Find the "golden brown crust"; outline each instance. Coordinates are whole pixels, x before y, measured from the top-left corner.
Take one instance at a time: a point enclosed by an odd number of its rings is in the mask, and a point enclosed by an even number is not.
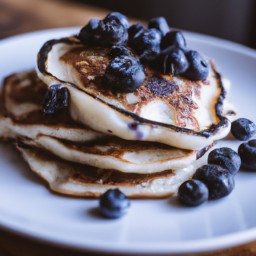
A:
[[[156,152],[159,150],[168,150],[170,153],[172,149],[177,152],[177,151],[181,152],[179,157],[187,157],[191,154],[194,154],[195,151],[183,149],[177,149],[167,145],[154,142],[140,141],[139,143],[135,141],[122,140],[122,139],[113,136],[106,137],[91,141],[84,143],[74,143],[64,140],[58,140],[66,146],[72,149],[77,149],[82,152],[90,153],[100,155],[104,155],[113,156],[117,158],[119,157],[121,158],[125,153],[132,152],[136,152],[145,151],[147,148]],[[102,147],[103,144],[106,149],[104,150],[96,148],[98,146]],[[170,154],[169,160],[175,158]],[[167,161],[168,157],[165,157],[163,161]],[[122,157],[122,161],[124,160]]]
[[[80,197],[98,198],[103,192],[90,192],[90,186],[108,187],[117,188],[134,188],[138,186],[144,187],[151,183],[154,180],[158,178],[169,178],[175,175],[175,171],[171,170],[164,171],[160,173],[146,174],[128,174],[117,171],[100,169],[84,165],[76,164],[61,160],[46,151],[35,148],[30,148],[25,144],[21,143],[16,145],[17,149],[22,153],[26,150],[33,152],[33,156],[43,162],[54,162],[60,169],[62,168],[69,169],[68,174],[64,173],[60,178],[64,184],[77,184],[87,187],[88,191],[84,192],[73,190],[68,190],[61,186],[55,186],[55,182],[52,183],[37,170],[32,167],[29,162],[31,170],[48,184],[50,190],[64,195]],[[142,192],[144,191],[136,192],[126,195],[131,198],[164,198],[173,194],[172,192]]]
[[[147,104],[149,102],[160,99],[172,108],[176,109],[177,113],[175,117],[177,126],[182,128],[186,127],[187,123],[191,123],[195,131],[201,130],[196,119],[193,115],[193,110],[197,109],[198,107],[192,96],[194,95],[198,98],[200,98],[200,91],[202,86],[207,86],[208,81],[189,81],[179,76],[175,76],[180,82],[184,82],[184,85],[180,86],[176,83],[174,77],[170,75],[163,75],[147,67],[145,70],[146,78],[141,87],[134,92],[134,94],[138,100],[136,104],[131,104],[127,101],[126,94],[120,94],[112,91],[104,84],[104,75],[106,68],[110,62],[109,53],[110,50],[105,48],[82,46],[71,50],[65,54],[60,59],[61,61],[74,67],[79,77],[83,84],[83,89],[92,95],[97,96],[103,96],[110,100],[115,100],[121,103],[125,108],[127,110],[135,114],[139,114],[142,106]]]
[[[101,196],[101,193],[89,192],[82,192],[80,193],[78,192],[74,194],[67,190],[58,188],[52,188],[52,191],[58,194],[74,197],[84,197],[88,199],[89,198],[93,199],[98,198]],[[148,194],[144,193],[136,194],[136,193],[129,195],[127,195],[128,198],[135,199],[162,199],[170,197],[174,195],[174,193],[172,192],[166,192],[168,193],[156,194]]]
[[[43,149],[38,150],[34,149],[36,155],[42,159],[53,161],[60,161],[64,164],[69,165],[72,169],[76,170],[70,177],[71,180],[75,182],[90,184],[96,184],[113,185],[118,186],[120,185],[125,186],[129,186],[143,183],[147,181],[148,182],[154,179],[159,178],[166,178],[175,175],[175,170],[168,170],[156,173],[145,174],[131,173],[126,173],[114,170],[100,169],[92,166],[84,165],[66,161],[55,156]]]

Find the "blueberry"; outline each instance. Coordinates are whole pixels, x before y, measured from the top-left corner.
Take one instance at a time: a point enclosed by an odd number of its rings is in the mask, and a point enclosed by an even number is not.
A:
[[[138,23],[136,24],[134,24],[129,27],[128,32],[129,36],[129,40],[131,39],[139,33],[140,33],[146,29],[141,25],[143,24]]]
[[[130,45],[141,58],[142,59],[146,60],[159,53],[160,49],[160,47],[161,33],[156,29],[146,29],[141,32],[136,34],[133,38],[130,38],[129,43]]]
[[[245,118],[240,118],[233,122],[232,123],[231,128],[231,132],[234,137],[239,140],[244,141],[248,140],[253,137],[256,133],[256,124],[251,121]]]
[[[93,35],[96,31],[99,25],[100,20],[95,18],[89,21],[87,25],[82,28],[78,36],[78,37],[82,42],[86,44],[90,44],[93,39]]]
[[[203,166],[198,169],[197,170],[193,177],[193,179],[197,179],[202,181],[208,187],[209,191],[209,199],[213,200],[221,198],[226,196],[231,193],[231,192],[234,188],[235,182],[234,184],[234,179],[233,175],[231,175],[229,171],[217,165],[213,165],[209,164]]]
[[[158,52],[156,51],[155,51],[150,50],[146,51],[142,54],[139,56],[140,60],[140,62],[144,65],[151,63],[157,58],[158,54]]]
[[[107,17],[115,17],[119,19],[120,23],[122,23],[125,28],[127,29],[129,26],[129,22],[126,16],[118,12],[113,12],[109,14],[108,13]]]
[[[238,152],[241,158],[242,162],[242,166],[246,168],[247,169],[256,171],[256,140],[254,139],[240,145],[238,149]]]
[[[168,24],[165,18],[163,17],[156,17],[158,18],[154,18],[149,21],[148,27],[151,28],[155,28],[159,30],[163,36],[168,32],[169,32],[170,29]]]
[[[208,196],[209,192],[208,189],[204,183],[199,180],[192,180],[194,179],[186,181],[183,183],[182,183],[178,190],[178,197],[181,202],[186,205],[191,206],[197,206],[203,203],[208,200]]]
[[[67,108],[69,105],[69,93],[67,88],[62,86],[61,84],[56,84],[58,85],[53,85],[49,87],[45,95],[43,103],[43,113],[46,114],[54,114],[65,108]]]
[[[100,198],[99,204],[100,208],[100,211],[102,215],[108,218],[117,218],[121,217],[125,214],[127,213],[128,209],[130,206],[130,202],[128,198],[118,189],[108,189]]]
[[[112,58],[117,57],[123,55],[130,56],[131,54],[130,50],[127,47],[123,46],[114,46],[111,48],[110,55]]]
[[[95,46],[112,47],[110,46],[117,45],[121,45],[126,43],[128,39],[128,34],[127,30],[120,20],[115,16],[107,15],[103,20],[99,21],[97,27],[96,26],[96,22],[93,23],[94,27],[89,21],[89,24],[84,27],[81,31],[78,36],[83,43],[88,44]]]
[[[218,165],[225,169],[229,170],[229,172],[233,175],[235,175],[239,170],[241,166],[241,160],[239,156],[235,151],[230,148],[224,147],[216,149],[212,151],[211,151],[208,157],[208,163],[211,164]]]
[[[187,44],[184,36],[182,32],[180,31],[169,31],[162,39],[161,44],[161,48],[163,49],[167,48],[171,46],[176,46],[182,48],[186,48]]]
[[[134,58],[135,57],[122,55],[121,56],[114,58],[110,63],[106,69],[105,76],[106,82],[109,87],[114,91],[119,92],[130,92],[134,91],[139,88],[145,79],[145,74],[143,68],[139,62],[139,61]]]
[[[189,65],[188,61],[182,49],[171,47],[169,47],[161,52],[153,61],[152,64],[154,68],[165,74],[178,75],[183,73],[188,69]]]
[[[189,62],[189,67],[187,71],[184,74],[185,77],[192,80],[204,80],[208,77],[209,71],[209,64],[197,51],[191,50],[190,51],[186,53],[187,58]]]

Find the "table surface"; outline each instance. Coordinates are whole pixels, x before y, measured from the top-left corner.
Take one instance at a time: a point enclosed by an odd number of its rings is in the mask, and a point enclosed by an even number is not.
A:
[[[76,26],[80,26],[87,23],[88,20],[93,17],[103,18],[109,11],[82,4],[75,3],[71,1],[51,0],[24,0],[0,0],[0,39],[19,34],[32,31],[56,27]],[[51,245],[46,244],[16,235],[6,231],[0,230],[0,256],[46,256],[50,255],[59,256],[74,255],[72,256],[91,255],[91,252],[86,254],[87,253],[76,252]],[[256,256],[256,242],[218,252],[214,252],[209,254],[203,254],[201,255],[216,256]]]

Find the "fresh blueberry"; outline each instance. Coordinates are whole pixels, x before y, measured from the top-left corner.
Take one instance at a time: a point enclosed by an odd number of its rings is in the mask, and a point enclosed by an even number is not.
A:
[[[108,189],[100,198],[99,204],[100,208],[100,211],[102,215],[108,218],[119,218],[126,214],[130,206],[130,202],[128,198],[118,189]]]
[[[178,190],[178,197],[180,201],[184,204],[188,206],[197,206],[203,203],[208,200],[208,198],[209,192],[207,187],[204,183],[199,180],[192,180],[194,179],[186,181],[183,183],[182,183]]]
[[[162,39],[161,44],[161,48],[163,49],[167,48],[171,46],[174,46],[182,48],[186,48],[187,44],[184,36],[182,32],[180,31],[169,31]]]
[[[192,50],[190,50],[186,55],[189,62],[189,67],[185,73],[184,74],[185,77],[192,80],[204,80],[208,77],[209,71],[209,65],[207,61],[196,51]]]
[[[122,55],[121,56],[114,58],[110,63],[106,69],[105,76],[106,82],[109,87],[114,91],[119,92],[130,92],[134,91],[139,88],[145,79],[145,74],[143,68],[139,62],[139,61],[134,58],[135,57]]]
[[[121,45],[126,43],[128,39],[128,33],[126,28],[116,16],[112,16],[108,15],[102,20],[98,22],[98,26],[96,21],[94,21],[91,25],[91,22],[84,27],[81,31],[78,36],[83,43],[88,44],[95,46],[112,47],[110,46],[117,45]]]
[[[145,51],[144,53],[139,56],[140,60],[140,62],[144,65],[152,63],[157,57],[158,56],[158,52],[149,50],[150,51]]]
[[[54,114],[58,112],[63,109],[67,108],[69,105],[69,93],[67,88],[62,86],[61,84],[56,84],[58,85],[53,85],[49,87],[45,95],[43,103],[43,113],[46,114]]]
[[[86,44],[90,44],[93,39],[93,34],[95,33],[98,28],[100,20],[95,18],[94,18],[90,20],[87,25],[82,28],[78,36],[78,37],[82,42]]]
[[[173,47],[169,47],[161,52],[153,61],[152,64],[153,67],[161,72],[161,73],[174,75],[178,75],[183,73],[188,69],[189,65],[188,61],[182,49]]]
[[[152,59],[150,58],[155,57],[156,54],[158,54],[160,50],[160,46],[161,34],[158,30],[153,28],[154,29],[146,29],[141,32],[136,34],[134,37],[129,40],[130,45],[140,57],[143,60]]]
[[[241,158],[242,162],[242,166],[246,168],[247,169],[256,171],[256,140],[254,139],[240,145],[238,149],[238,152]]]
[[[138,23],[136,24],[134,24],[129,27],[128,32],[129,36],[129,40],[132,40],[133,36],[134,37],[139,33],[140,33],[146,29],[141,25],[143,24]]]
[[[163,36],[168,32],[169,32],[170,29],[168,24],[165,18],[163,17],[156,17],[158,18],[154,18],[149,21],[148,27],[151,28],[155,28],[159,30]]]
[[[208,187],[209,191],[209,199],[213,200],[221,198],[226,196],[231,193],[231,192],[234,188],[235,183],[234,182],[234,176],[230,174],[231,173],[227,170],[222,168],[221,166],[208,164],[203,166],[198,169],[197,170],[192,179],[196,179],[200,180]]]
[[[118,18],[119,20],[127,30],[128,26],[129,28],[129,22],[126,16],[118,12],[113,12],[109,14],[108,13],[107,17],[110,16],[112,16]]]
[[[111,48],[110,55],[113,58],[123,55],[130,56],[131,54],[130,50],[127,47],[123,46],[114,46]]]
[[[240,118],[233,122],[232,123],[231,128],[231,132],[234,137],[239,140],[244,141],[248,140],[253,137],[256,133],[256,124],[251,121],[245,118]]]
[[[208,157],[208,163],[211,164],[218,165],[225,169],[229,170],[229,172],[233,175],[235,175],[239,170],[241,166],[241,160],[239,156],[235,151],[230,148],[224,147],[216,149],[212,151],[211,151]]]

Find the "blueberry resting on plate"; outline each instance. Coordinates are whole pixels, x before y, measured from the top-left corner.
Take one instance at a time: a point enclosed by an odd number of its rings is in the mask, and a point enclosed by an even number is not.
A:
[[[79,34],[78,37],[83,43],[88,44],[95,46],[112,47],[110,46],[117,45],[121,45],[126,43],[128,39],[128,33],[126,28],[122,23],[119,18],[115,16],[107,15],[104,19],[99,21],[97,25],[97,21],[91,22],[91,21],[83,28],[82,29]]]
[[[169,31],[162,39],[161,44],[161,48],[163,49],[167,48],[171,46],[174,46],[182,48],[186,48],[187,44],[184,36],[182,32],[180,31]]]
[[[127,47],[123,46],[113,46],[111,49],[110,54],[111,58],[117,57],[123,55],[130,56],[131,54],[130,50]]]
[[[134,58],[135,57],[122,55],[113,59],[110,63],[106,69],[105,74],[105,79],[107,84],[113,91],[117,92],[121,92],[125,93],[134,91],[139,88],[144,81],[145,79],[145,75],[144,70],[139,61]]]
[[[233,122],[232,123],[231,128],[231,132],[234,137],[239,140],[244,141],[248,140],[253,137],[256,133],[256,124],[251,121],[245,118],[240,118]]]
[[[201,167],[197,169],[196,173],[194,174],[193,179],[197,179],[201,181],[208,187],[209,193],[209,199],[212,200],[219,199],[224,197],[230,194],[234,188],[235,182],[234,184],[234,179],[233,175],[231,175],[229,171],[217,165],[208,164]]]
[[[180,201],[184,204],[188,206],[197,206],[203,203],[208,200],[208,196],[209,192],[207,187],[204,183],[199,180],[197,180],[191,179],[193,180],[184,181],[186,182],[182,183],[178,190],[178,197]]]
[[[152,28],[154,29],[146,29],[139,33],[135,34],[135,36],[134,37],[129,39],[129,43],[132,49],[139,55],[142,60],[146,61],[152,57],[159,53],[160,49],[161,34],[159,30]]]
[[[62,86],[61,84],[57,84],[49,87],[45,95],[43,102],[43,113],[46,114],[54,114],[58,112],[63,109],[67,108],[69,105],[69,93],[67,88]]]
[[[82,42],[86,44],[91,44],[94,39],[93,38],[94,32],[95,34],[97,30],[99,25],[100,20],[95,18],[92,18],[88,23],[88,24],[81,29],[79,34],[78,37],[81,41]]]
[[[204,80],[208,77],[209,71],[209,64],[197,51],[191,50],[185,54],[189,62],[189,67],[187,71],[184,74],[185,77],[191,80]]]
[[[153,28],[158,29],[161,33],[163,37],[167,32],[169,32],[170,29],[168,24],[165,18],[163,17],[156,17],[158,18],[154,18],[150,20],[148,26],[149,28]]]
[[[126,214],[130,206],[130,200],[118,189],[108,189],[100,198],[99,204],[100,208],[100,211],[102,215],[108,218],[119,218]]]
[[[238,152],[241,158],[242,162],[242,166],[246,168],[247,169],[251,170],[256,171],[256,140],[254,139],[240,145],[238,149]]]
[[[210,152],[209,156],[208,157],[208,163],[211,164],[218,165],[225,169],[229,170],[229,172],[233,175],[235,175],[239,170],[241,166],[241,160],[239,155],[235,151],[230,148],[224,147],[220,148],[218,148]]]
[[[188,69],[189,65],[188,61],[182,49],[173,47],[169,47],[161,52],[153,61],[152,64],[153,67],[161,72],[161,73],[175,75],[179,75],[183,73]]]
[[[121,13],[117,12],[113,12],[109,14],[108,13],[107,17],[112,16],[118,18],[119,20],[127,30],[129,26],[129,22],[126,16]]]
[[[131,38],[131,41],[133,37],[136,36],[137,36],[137,34],[142,32],[142,31],[146,29],[141,25],[143,24],[138,23],[136,24],[131,25],[128,29],[129,39],[130,40]]]

